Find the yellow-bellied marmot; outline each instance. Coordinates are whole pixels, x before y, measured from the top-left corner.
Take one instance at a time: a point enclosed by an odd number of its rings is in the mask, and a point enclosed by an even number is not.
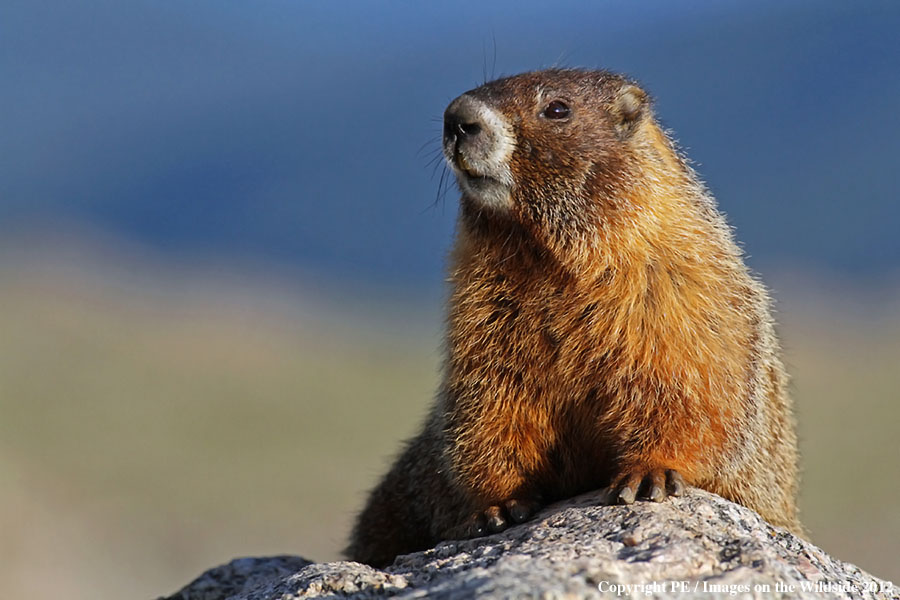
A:
[[[347,552],[350,558],[378,566],[391,562],[396,555],[426,548],[439,541],[501,530],[528,517],[543,504],[606,485],[616,501],[629,503],[639,496],[658,501],[680,493],[685,484],[703,488],[754,509],[772,523],[802,533],[796,512],[797,456],[792,410],[766,291],[748,271],[715,202],[655,120],[646,93],[627,78],[604,71],[548,70],[500,79],[461,95],[445,111],[443,147],[462,192],[458,233],[450,268],[451,290],[443,381],[423,431],[410,441],[357,520]]]

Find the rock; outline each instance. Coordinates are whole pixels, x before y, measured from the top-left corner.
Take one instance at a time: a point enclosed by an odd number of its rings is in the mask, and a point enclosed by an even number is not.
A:
[[[269,586],[274,582],[287,578],[313,563],[303,558],[291,556],[276,556],[260,558],[242,558],[236,559],[225,565],[208,570],[180,591],[166,598],[169,600],[223,600],[227,598],[245,598],[256,597],[263,598],[268,596],[252,596],[255,590]]]
[[[498,534],[472,540],[442,542],[434,549],[399,557],[391,567],[381,570],[352,562],[313,563],[297,557],[245,558],[211,570],[166,600],[285,600],[307,598],[433,597],[438,598],[511,598],[530,597],[553,598],[615,597],[630,598],[817,598],[900,598],[897,588],[829,555],[814,545],[769,524],[752,511],[704,491],[691,490],[684,496],[661,503],[639,502],[629,506],[604,506],[601,494],[590,494],[548,507],[529,522]]]

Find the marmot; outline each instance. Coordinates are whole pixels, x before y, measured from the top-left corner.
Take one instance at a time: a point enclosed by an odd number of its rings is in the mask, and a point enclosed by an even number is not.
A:
[[[613,501],[658,500],[681,493],[684,485],[698,486],[755,510],[771,523],[802,534],[796,511],[797,453],[793,416],[767,292],[743,264],[742,255],[712,197],[655,119],[648,96],[633,80],[607,71],[556,69],[521,74],[487,83],[454,99],[444,114],[443,151],[462,192],[458,230],[450,267],[450,292],[443,381],[422,432],[407,445],[358,518],[346,554],[351,559],[383,567],[400,554],[428,548],[440,540],[465,538],[500,530],[530,517],[540,505],[605,486]]]

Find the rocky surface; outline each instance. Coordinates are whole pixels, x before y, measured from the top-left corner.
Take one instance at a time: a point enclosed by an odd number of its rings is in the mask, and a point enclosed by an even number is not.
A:
[[[706,492],[691,490],[687,495],[659,504],[640,502],[630,506],[605,506],[598,494],[587,495],[549,507],[531,521],[503,533],[467,541],[445,542],[428,551],[398,557],[394,564],[383,571],[353,562],[314,563],[297,557],[242,558],[210,571],[165,600],[286,600],[305,598],[468,598],[476,596],[490,598],[787,598],[900,598],[898,588],[855,567],[831,557],[817,547],[763,521],[756,513]]]

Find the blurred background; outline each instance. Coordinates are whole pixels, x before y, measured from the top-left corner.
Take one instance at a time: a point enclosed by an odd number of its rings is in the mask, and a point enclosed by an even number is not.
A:
[[[403,439],[415,430],[435,390],[439,366],[445,256],[455,227],[457,192],[439,193],[441,112],[451,98],[493,76],[556,65],[612,68],[633,75],[655,95],[657,114],[685,148],[735,227],[752,265],[774,291],[798,412],[803,460],[802,511],[815,543],[881,577],[900,581],[900,440],[900,205],[897,192],[900,150],[900,5],[896,2],[527,2],[387,3],[213,2],[3,0],[0,14],[0,598],[152,597],[172,592],[207,568],[240,555],[291,553],[322,561],[337,558],[355,512]]]

